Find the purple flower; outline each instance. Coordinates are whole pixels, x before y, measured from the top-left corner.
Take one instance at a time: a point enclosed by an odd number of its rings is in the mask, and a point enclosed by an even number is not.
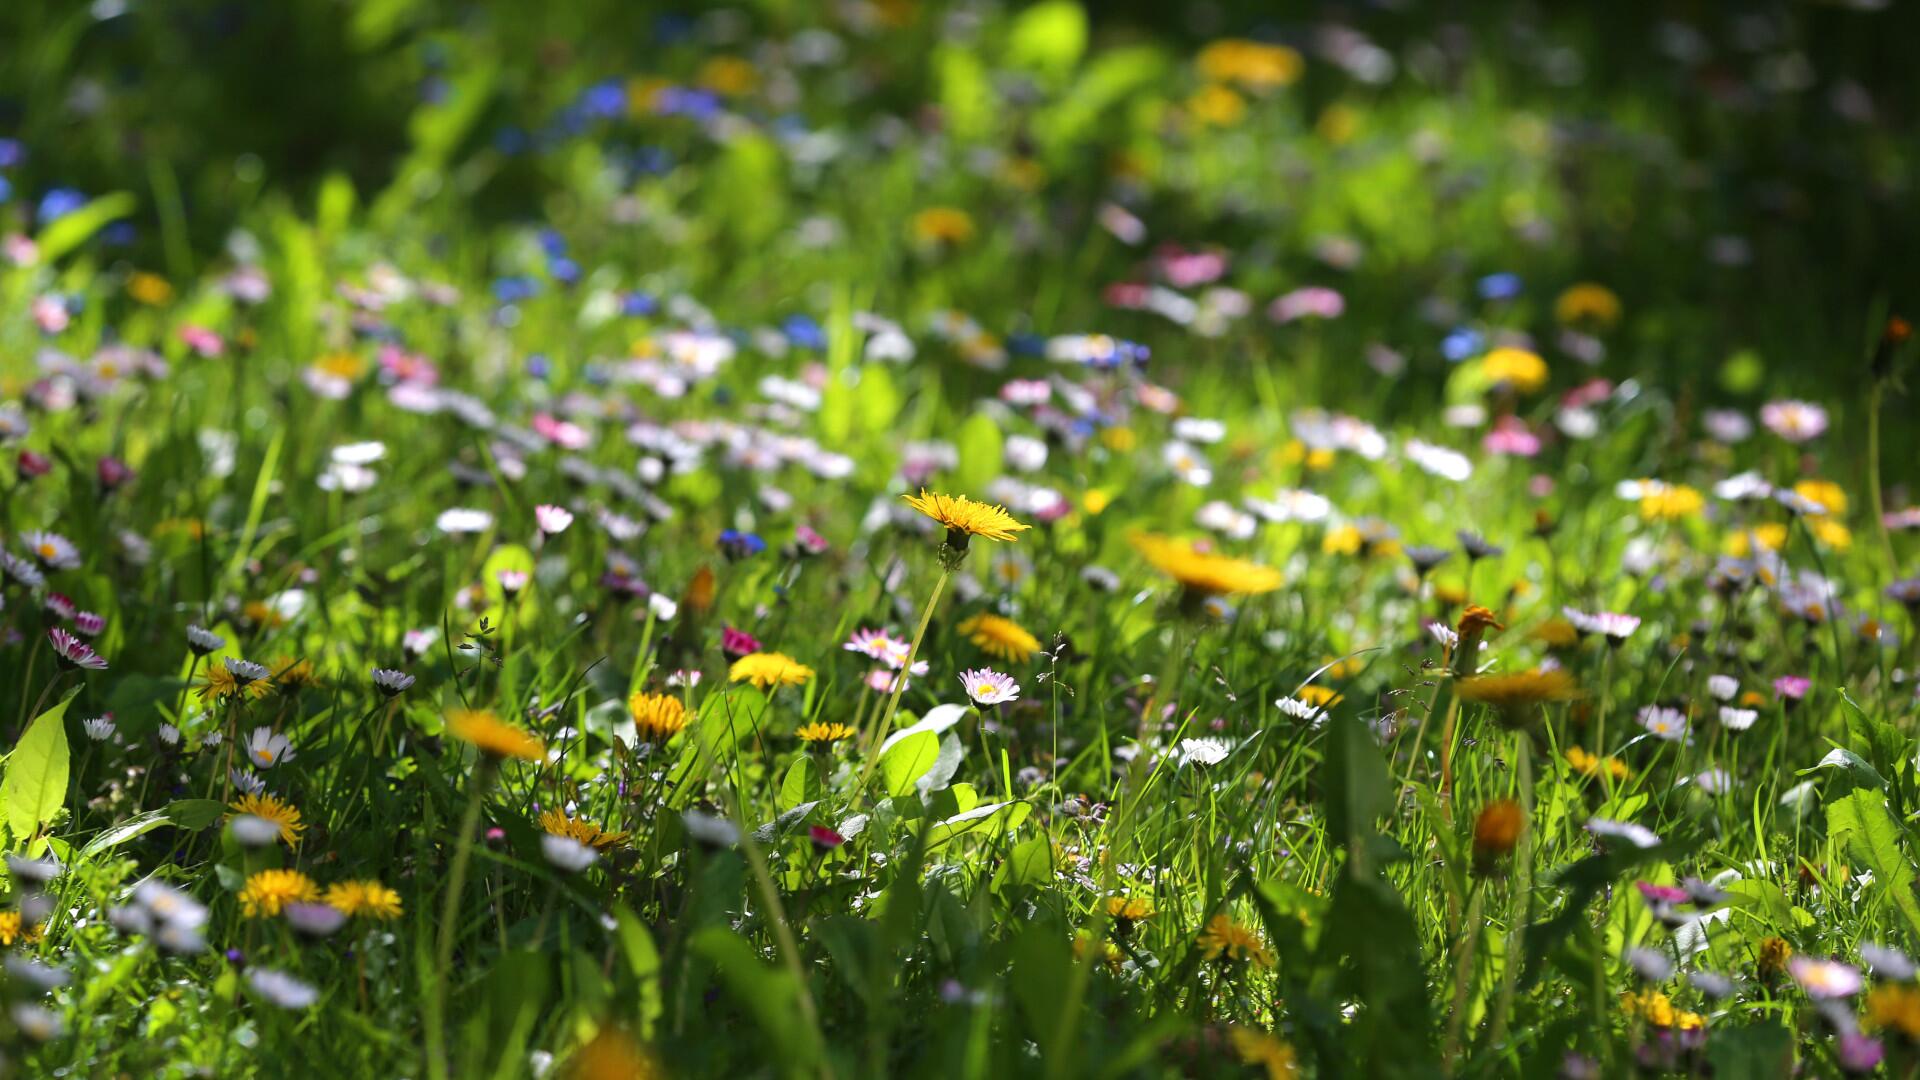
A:
[[[1875,1070],[1882,1060],[1884,1048],[1880,1040],[1856,1031],[1842,1033],[1838,1039],[1836,1051],[1841,1067],[1850,1072],[1866,1073]]]
[[[1780,677],[1774,680],[1772,685],[1778,696],[1790,704],[1804,698],[1811,688],[1811,681],[1807,677],[1790,675]]]

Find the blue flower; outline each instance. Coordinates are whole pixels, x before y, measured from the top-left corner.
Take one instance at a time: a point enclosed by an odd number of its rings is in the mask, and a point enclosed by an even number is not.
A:
[[[762,553],[766,550],[766,542],[756,535],[728,528],[720,534],[719,543],[720,550],[730,560],[735,561]]]
[[[501,304],[512,304],[531,298],[538,290],[538,283],[531,278],[520,276],[510,276],[497,279],[493,285],[494,298]]]
[[[1463,327],[1453,331],[1444,338],[1441,344],[1441,351],[1449,362],[1459,363],[1484,351],[1484,338],[1476,331]]]
[[[824,350],[828,344],[823,328],[810,316],[803,314],[794,314],[785,319],[781,325],[781,330],[794,346],[816,351]]]
[[[624,294],[622,298],[622,313],[627,316],[647,317],[655,313],[659,307],[657,299],[648,293],[635,291]]]
[[[54,188],[44,194],[36,211],[37,222],[42,226],[81,209],[88,201],[86,196],[77,190],[70,188]]]
[[[1482,277],[1477,284],[1477,291],[1482,298],[1491,301],[1506,300],[1518,295],[1522,288],[1522,282],[1518,275],[1508,272],[1499,272]]]

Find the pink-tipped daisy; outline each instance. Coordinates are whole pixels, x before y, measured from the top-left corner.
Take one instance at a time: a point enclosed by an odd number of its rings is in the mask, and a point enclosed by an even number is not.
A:
[[[1009,675],[982,668],[963,672],[960,677],[964,689],[976,704],[983,706],[996,705],[1017,699],[1020,692],[1019,684]]]
[[[48,630],[48,638],[59,662],[64,668],[97,671],[106,669],[108,665],[91,647],[72,634],[59,627]]]

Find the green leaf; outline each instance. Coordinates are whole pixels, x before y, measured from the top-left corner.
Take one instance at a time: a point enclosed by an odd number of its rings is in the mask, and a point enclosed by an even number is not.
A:
[[[70,765],[70,749],[64,724],[64,714],[80,688],[74,687],[56,705],[34,718],[8,758],[4,779],[0,781],[0,810],[14,838],[23,840],[60,813],[67,793]]]
[[[803,755],[795,760],[789,769],[781,785],[777,803],[779,809],[784,812],[804,803],[820,800],[822,793],[822,786],[818,773],[811,760]]]
[[[1391,809],[1392,797],[1386,766],[1369,729],[1357,716],[1338,714],[1329,720],[1326,757],[1322,770],[1322,784],[1327,796],[1327,831],[1333,842],[1347,848],[1351,857],[1369,849],[1365,841],[1376,834],[1374,823]]]
[[[137,815],[99,833],[81,849],[81,858],[89,858],[128,842],[157,828],[173,824],[167,807]]]
[[[1002,470],[1003,452],[1003,438],[999,425],[985,413],[975,412],[958,430],[955,441],[959,464],[954,474],[952,494],[980,497]]]
[[[1088,35],[1088,21],[1085,11],[1071,0],[1047,0],[1024,10],[1014,21],[1006,51],[1006,61],[1011,67],[1022,68],[1057,77],[1068,74],[1085,51]]]
[[[886,791],[890,796],[898,797],[914,793],[916,781],[933,767],[939,757],[940,745],[938,736],[929,731],[920,731],[910,735],[896,743],[882,754],[879,765]]]
[[[1793,1075],[1793,1033],[1777,1023],[1761,1022],[1742,1026],[1716,1026],[1707,1049],[1707,1059],[1715,1076],[1783,1077]]]
[[[929,834],[929,847],[935,847],[964,834],[977,832],[984,835],[1007,832],[1016,827],[1030,815],[1032,806],[1023,802],[1004,802],[975,807],[939,822]]]
[[[753,1017],[770,1047],[778,1052],[791,1074],[811,1073],[822,1052],[817,1030],[807,1022],[800,1001],[805,989],[786,971],[763,964],[752,945],[724,926],[711,926],[694,933],[688,941],[688,951],[712,963],[733,999]]]
[[[176,826],[190,830],[199,830],[214,824],[226,809],[218,800],[206,799],[184,799],[172,802],[163,811]]]
[[[615,904],[613,911],[616,923],[617,939],[629,970],[637,983],[639,1000],[639,1033],[642,1038],[651,1039],[655,1022],[663,1014],[663,998],[660,981],[662,966],[660,957],[650,934],[635,914],[624,905]]]
[[[41,262],[49,264],[83,244],[98,231],[114,221],[131,215],[137,207],[137,199],[128,192],[116,192],[93,200],[79,209],[58,218],[45,227],[37,240]]]
[[[1885,791],[1887,782],[1875,768],[1858,754],[1848,749],[1835,747],[1812,768],[1799,770],[1796,775],[1807,776],[1824,769],[1833,769],[1845,776],[1853,787],[1864,787]]]
[[[1868,788],[1856,788],[1842,798],[1826,803],[1826,818],[1830,840],[1844,848],[1849,863],[1871,869],[1875,879],[1873,888],[1889,890],[1894,903],[1914,933],[1920,934],[1920,901],[1914,894],[1915,871],[1901,847],[1899,824],[1889,811],[1884,793]]]

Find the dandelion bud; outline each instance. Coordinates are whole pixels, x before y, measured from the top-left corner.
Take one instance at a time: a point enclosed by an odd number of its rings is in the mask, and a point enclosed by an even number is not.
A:
[[[1498,800],[1483,807],[1475,820],[1473,844],[1475,871],[1483,875],[1491,874],[1498,861],[1510,855],[1516,846],[1525,825],[1525,815],[1520,805],[1511,800]]]

